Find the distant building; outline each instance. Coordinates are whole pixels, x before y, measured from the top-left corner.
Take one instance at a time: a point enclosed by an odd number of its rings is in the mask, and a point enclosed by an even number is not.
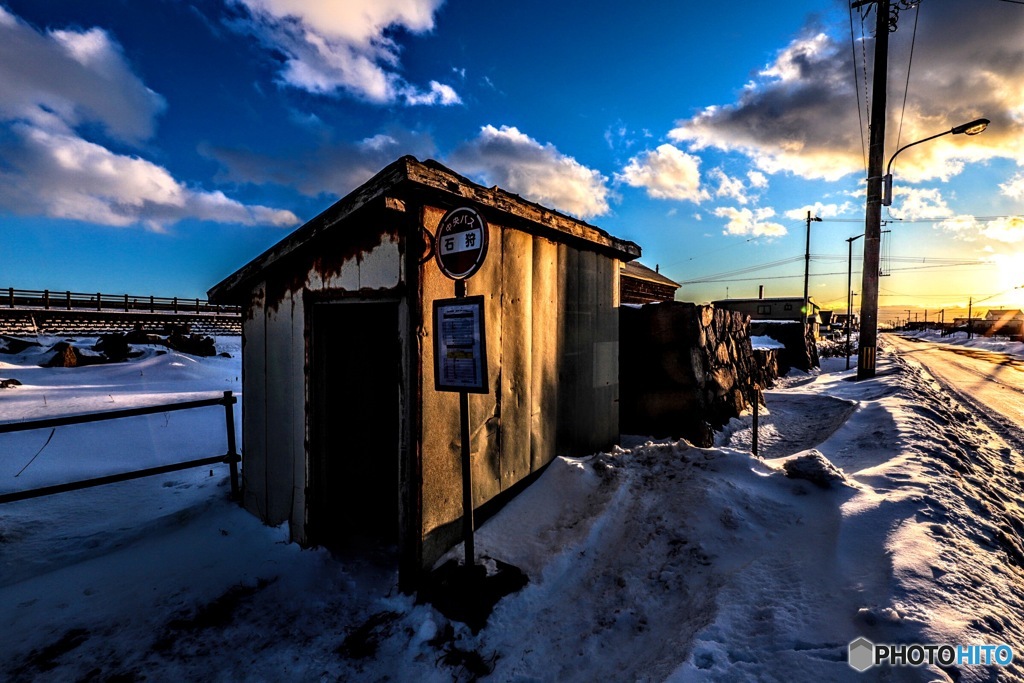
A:
[[[620,264],[620,284],[621,304],[642,304],[669,301],[674,301],[676,291],[681,285],[659,273],[657,267],[653,270],[638,262],[634,261]]]
[[[982,320],[975,320],[975,331],[986,336],[1021,336],[1024,325],[1024,312],[1019,309],[989,309]]]
[[[778,297],[770,298],[760,297],[758,298],[735,298],[713,301],[715,306],[748,314],[752,321],[787,321],[808,322],[813,325],[815,336],[817,336],[819,325],[819,315],[820,307],[809,298],[809,305],[810,309],[807,313],[806,320],[802,312],[803,308],[803,297]]]

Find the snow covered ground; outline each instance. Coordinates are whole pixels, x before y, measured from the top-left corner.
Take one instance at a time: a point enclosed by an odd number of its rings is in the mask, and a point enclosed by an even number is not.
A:
[[[823,373],[789,377],[766,395],[759,434],[763,461],[749,455],[751,416],[733,421],[710,450],[628,436],[614,452],[556,460],[533,486],[478,531],[477,552],[520,566],[530,577],[529,586],[499,603],[486,628],[475,634],[396,590],[394,574],[362,558],[340,558],[287,543],[287,528],[267,528],[228,501],[225,467],[190,471],[0,506],[0,677],[6,680],[439,681],[484,679],[498,681],[981,680],[1024,677],[1022,667],[900,668],[857,674],[846,662],[847,643],[862,635],[877,643],[1009,644],[1024,654],[1024,555],[1020,456],[943,392],[924,370],[883,352],[877,379],[853,383],[842,359],[825,359]],[[0,421],[178,400],[239,389],[238,340],[227,339],[233,359],[147,354],[130,363],[65,370],[37,368],[33,353],[0,357],[0,378],[16,377],[24,386],[0,391]],[[117,425],[59,428],[44,449],[49,430],[0,436],[0,493],[141,463],[214,454],[223,450],[223,411],[213,408],[120,421]],[[785,460],[819,453],[844,471],[847,483],[828,489],[782,474]]]

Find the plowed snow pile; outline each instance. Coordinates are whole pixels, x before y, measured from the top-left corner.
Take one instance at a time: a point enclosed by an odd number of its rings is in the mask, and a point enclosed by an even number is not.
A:
[[[731,423],[714,449],[628,437],[614,452],[556,460],[536,483],[477,531],[477,553],[515,564],[529,575],[530,585],[501,601],[478,635],[397,591],[394,573],[369,559],[339,558],[286,543],[287,529],[269,529],[226,500],[225,472],[186,472],[0,506],[0,676],[6,680],[276,680],[521,681],[866,680],[846,664],[847,644],[861,635],[877,643],[1007,643],[1024,653],[1024,549],[1018,501],[1023,500],[1020,457],[942,392],[921,370],[884,355],[877,379],[855,383],[848,372],[823,373],[766,394],[768,414],[762,416],[762,460],[749,455],[750,416]],[[68,412],[102,409],[143,395],[154,402],[237,388],[238,359],[194,359],[174,353],[122,364],[73,370],[32,368],[28,357],[0,357],[0,376],[18,377],[24,385],[0,392],[0,421],[53,414],[50,395]],[[133,468],[133,449],[103,448],[60,432],[29,466],[33,486],[61,479],[66,460],[87,468]],[[210,450],[199,425],[154,418],[106,427],[104,445],[142,440],[161,457],[177,456],[176,449]],[[0,493],[28,486],[13,475],[36,453],[46,436],[0,435]],[[821,456],[841,470],[846,479],[827,488],[784,475],[785,460]],[[994,667],[964,667],[946,672],[933,667],[886,670],[893,680],[990,680]],[[153,434],[181,426],[174,439]],[[1024,676],[1016,662],[1004,675]]]

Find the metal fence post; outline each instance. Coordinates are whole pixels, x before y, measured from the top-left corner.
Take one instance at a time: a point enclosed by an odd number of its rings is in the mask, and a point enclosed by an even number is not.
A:
[[[752,425],[752,435],[751,439],[752,445],[751,449],[752,453],[755,457],[758,456],[759,415],[760,391],[759,386],[755,384],[754,386],[755,394],[753,406]]]
[[[233,407],[237,400],[230,391],[224,391],[224,399],[226,423],[228,451],[224,459],[229,463],[231,491],[233,497],[237,499],[239,496],[238,463],[240,458],[237,452],[234,413]]]

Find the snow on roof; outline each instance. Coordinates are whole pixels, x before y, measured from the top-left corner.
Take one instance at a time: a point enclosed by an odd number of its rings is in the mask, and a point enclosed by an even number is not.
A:
[[[786,346],[785,345],[770,337],[766,336],[751,336],[752,349],[759,350],[782,349]]]

